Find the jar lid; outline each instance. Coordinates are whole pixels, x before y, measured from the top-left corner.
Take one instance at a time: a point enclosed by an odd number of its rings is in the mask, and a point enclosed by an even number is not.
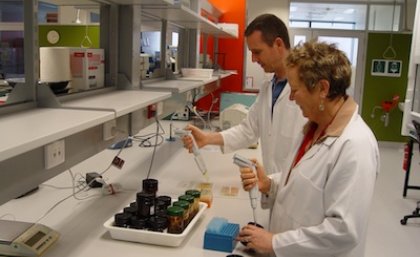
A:
[[[177,201],[173,203],[173,206],[178,206],[183,208],[184,209],[188,209],[190,204],[189,202],[182,200],[178,201]]]
[[[127,213],[118,213],[114,215],[114,221],[116,226],[124,226],[129,224],[130,219],[132,216],[131,214]]]
[[[184,210],[182,207],[176,206],[170,206],[172,207],[168,207],[167,210],[168,215],[173,216],[183,216]]]
[[[167,219],[163,217],[155,216],[154,216],[150,218],[149,221],[150,228],[155,229],[159,229],[166,228],[167,226]]]
[[[130,227],[138,229],[142,229],[146,227],[146,219],[137,217],[136,216],[132,216],[130,220]]]
[[[151,193],[146,192],[142,191],[143,192],[139,192],[136,194],[137,204],[140,200],[140,202],[147,201],[153,201],[154,197],[155,196]]]
[[[171,203],[172,201],[172,200],[170,196],[162,195],[163,196],[159,196],[158,195],[157,200],[162,201],[164,201],[168,207]]]
[[[193,203],[194,201],[194,197],[190,195],[182,195],[177,198],[180,200],[188,201],[189,203]]]
[[[187,195],[191,195],[195,198],[199,198],[201,194],[202,193],[198,190],[194,189],[189,189],[191,190],[188,190],[184,193]]]
[[[158,191],[158,180],[154,179],[144,179],[142,182],[143,186],[143,190],[147,192],[154,192]]]

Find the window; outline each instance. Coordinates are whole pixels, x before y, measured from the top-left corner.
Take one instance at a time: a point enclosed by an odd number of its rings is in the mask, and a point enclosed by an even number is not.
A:
[[[401,4],[392,5],[394,4],[352,4],[332,3],[296,2],[292,2],[290,5],[289,26],[293,28],[311,28],[334,29],[357,30],[388,31],[399,31],[400,28]],[[368,20],[368,25],[367,27],[366,20]],[[369,14],[367,11],[369,6]]]

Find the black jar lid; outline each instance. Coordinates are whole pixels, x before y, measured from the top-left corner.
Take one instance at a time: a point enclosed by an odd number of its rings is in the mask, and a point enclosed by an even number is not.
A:
[[[143,218],[135,217],[137,216],[132,216],[130,220],[130,228],[139,229],[145,229],[147,224],[147,220]]]
[[[163,196],[158,196],[157,199],[159,201],[164,201],[166,205],[166,206],[170,206],[172,201],[171,197],[170,196],[162,195]]]
[[[138,203],[147,202],[153,202],[154,198],[154,194],[152,193],[150,193],[143,191],[136,193],[136,201],[138,206],[140,204]]]
[[[154,217],[150,217],[148,221],[149,225],[149,227],[151,230],[155,230],[157,231],[162,230],[166,228],[167,228],[167,222],[168,224],[167,218],[162,217],[158,216],[152,216]]]
[[[130,223],[130,219],[132,216],[131,214],[127,213],[118,213],[114,215],[114,218],[115,226],[121,227],[125,227],[129,225]]]
[[[124,213],[128,213],[132,215],[136,215],[137,211],[137,206],[127,206],[129,207],[125,207],[123,210]]]
[[[143,191],[151,193],[156,193],[158,190],[158,180],[154,179],[144,179],[142,182],[143,187]]]

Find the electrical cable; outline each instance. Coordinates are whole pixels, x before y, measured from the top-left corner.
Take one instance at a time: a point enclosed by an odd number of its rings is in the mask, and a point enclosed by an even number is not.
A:
[[[94,182],[96,179],[92,180],[90,183],[78,188],[78,190],[76,190],[75,179],[77,175],[78,174],[74,175],[70,168],[69,170],[68,170],[72,179],[73,188],[72,190],[72,194],[62,199],[57,202],[46,211],[35,223],[38,223],[57,207],[59,205],[69,198],[73,197],[78,200],[85,200],[93,197],[100,196],[100,194],[98,194],[92,195],[84,198],[80,198],[77,196],[77,192],[78,193],[86,189],[86,188],[90,189],[89,184]],[[119,149],[119,150],[115,157],[114,158],[119,156],[125,147],[131,137],[129,135],[125,141],[123,147]],[[102,175],[108,171],[111,167],[112,166],[112,162],[111,162],[106,169],[98,174]]]
[[[196,107],[197,106],[193,106],[192,110],[195,115],[203,122],[203,129],[207,129],[205,128],[209,125],[207,123],[201,115],[197,112]]]
[[[207,120],[210,131],[214,131],[213,125],[211,123],[211,112],[213,108],[214,104],[218,102],[218,98],[214,98],[214,96],[213,92],[209,93],[211,94],[212,102],[209,109],[207,116]]]
[[[156,151],[157,147],[157,143],[159,132],[159,127],[161,126],[158,119],[156,113],[155,116],[155,120],[157,124],[156,125],[156,131],[155,135],[156,135],[155,139],[155,143],[153,147],[153,151],[150,163],[149,169],[147,174],[146,179],[149,179],[153,164]]]
[[[160,123],[156,118],[156,114],[155,117],[158,126],[162,129],[162,133],[149,133],[149,134],[133,136],[133,140],[140,141],[139,147],[154,147],[156,143],[157,145],[155,146],[158,146],[162,144],[164,140],[164,136],[166,132]],[[155,144],[152,144],[151,139],[155,138],[153,137],[157,137],[160,139],[158,143],[155,139]]]

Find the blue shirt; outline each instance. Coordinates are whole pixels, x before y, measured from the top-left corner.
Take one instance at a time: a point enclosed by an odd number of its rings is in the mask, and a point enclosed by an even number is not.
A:
[[[276,83],[277,79],[277,77],[275,76],[273,76],[272,83],[272,108],[271,113],[273,116],[273,111],[275,103],[280,95],[284,88],[287,83],[287,79],[281,80]]]

